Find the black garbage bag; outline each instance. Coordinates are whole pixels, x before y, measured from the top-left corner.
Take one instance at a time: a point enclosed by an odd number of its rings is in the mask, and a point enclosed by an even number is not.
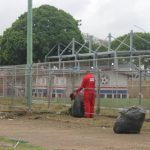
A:
[[[72,101],[73,99],[73,103],[70,109],[69,110],[69,114],[74,117],[83,117],[84,115],[84,109],[83,98],[83,94],[82,93],[78,93],[78,94],[74,96],[73,92],[71,95],[70,93],[70,97]]]
[[[143,108],[132,106],[134,107],[131,107],[127,109],[120,112],[120,116],[117,118],[115,123],[113,129],[115,133],[140,133],[140,131],[142,127],[145,117],[146,112]]]

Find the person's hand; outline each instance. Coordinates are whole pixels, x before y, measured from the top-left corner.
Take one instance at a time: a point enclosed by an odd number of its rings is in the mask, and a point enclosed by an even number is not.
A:
[[[82,90],[81,86],[80,88],[79,88],[74,92],[78,93]]]
[[[71,100],[74,100],[77,94],[76,92],[72,93],[70,95]]]

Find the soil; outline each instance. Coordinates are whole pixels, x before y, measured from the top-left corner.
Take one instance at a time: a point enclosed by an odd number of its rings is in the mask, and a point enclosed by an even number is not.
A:
[[[97,116],[91,119],[81,118],[74,118],[70,116],[64,115],[51,115],[45,114],[47,115],[30,115],[18,117],[5,118],[1,118],[0,123],[0,136],[4,136],[15,139],[27,141],[34,145],[43,147],[49,150],[127,150],[125,149],[132,150],[146,150],[150,149],[150,133],[149,129],[147,130],[142,129],[140,134],[115,134],[112,128],[115,118],[110,118],[101,116]]]

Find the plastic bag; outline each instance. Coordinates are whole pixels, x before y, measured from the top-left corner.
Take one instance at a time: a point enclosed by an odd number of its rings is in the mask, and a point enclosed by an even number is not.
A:
[[[134,107],[131,107],[127,109],[120,112],[120,116],[117,118],[115,123],[113,129],[115,133],[140,133],[140,131],[142,127],[145,117],[146,112],[143,108],[132,106]]]
[[[72,116],[77,117],[83,117],[84,115],[84,109],[83,98],[83,94],[81,93],[77,93],[79,94],[75,95],[72,106],[71,107],[69,110],[69,114]]]

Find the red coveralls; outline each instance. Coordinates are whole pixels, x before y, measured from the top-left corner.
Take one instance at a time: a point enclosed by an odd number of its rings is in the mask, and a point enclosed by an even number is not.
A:
[[[84,117],[87,118],[92,118],[94,113],[95,97],[95,78],[93,74],[89,73],[87,73],[83,78],[81,85],[77,90],[78,93],[81,89],[84,89]]]

